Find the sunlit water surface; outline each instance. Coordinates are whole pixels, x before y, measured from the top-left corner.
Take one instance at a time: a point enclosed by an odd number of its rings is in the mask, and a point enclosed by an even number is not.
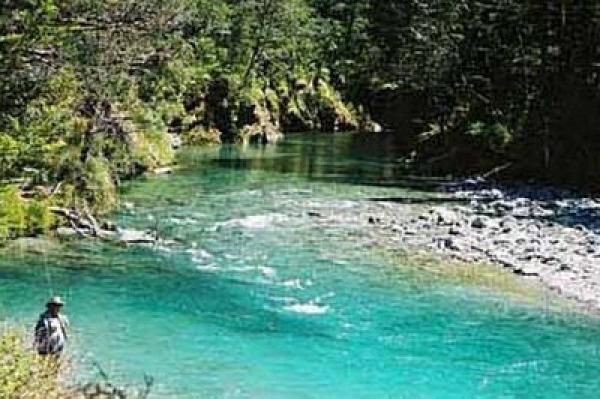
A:
[[[140,383],[145,373],[155,378],[153,397],[210,398],[459,398],[471,397],[508,398],[598,398],[600,389],[600,323],[589,316],[544,311],[544,305],[525,305],[499,295],[418,275],[402,267],[402,259],[362,245],[357,231],[336,226],[315,228],[303,209],[309,205],[340,207],[373,197],[416,195],[394,186],[395,158],[385,153],[381,139],[346,136],[297,136],[276,147],[242,149],[233,147],[193,152],[183,158],[184,169],[173,175],[137,181],[126,188],[124,198],[136,206],[114,216],[120,225],[158,231],[176,243],[152,248],[113,246],[89,242],[71,243],[55,253],[0,258],[0,316],[21,323],[32,323],[51,290],[65,295],[73,328],[72,349],[87,374],[95,372],[91,364],[97,361],[115,380]]]

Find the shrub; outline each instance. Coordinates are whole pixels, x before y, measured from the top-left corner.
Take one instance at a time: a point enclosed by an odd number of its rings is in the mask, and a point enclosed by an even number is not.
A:
[[[184,144],[189,145],[203,145],[218,144],[221,142],[220,138],[221,132],[214,128],[206,129],[202,127],[197,127],[193,129],[182,134],[182,139]]]
[[[481,142],[485,148],[495,152],[502,152],[512,142],[513,136],[507,127],[500,123],[487,124],[482,122],[476,122],[471,124],[465,134]]]
[[[84,181],[83,197],[91,207],[92,212],[99,214],[104,214],[113,209],[117,202],[116,193],[116,189],[109,165],[105,160],[95,158],[90,160],[86,163],[86,167]]]
[[[68,397],[68,393],[62,388],[57,379],[58,363],[48,358],[44,358],[27,349],[23,339],[17,332],[12,331],[0,332],[0,398],[15,398],[48,399]]]
[[[19,171],[20,154],[22,149],[22,143],[5,133],[0,133],[0,176],[9,177],[16,176]]]
[[[78,399],[107,398],[120,398],[145,399],[149,396],[154,380],[149,376],[145,376],[143,386],[136,386],[128,385],[123,387],[113,384],[103,370],[99,368],[102,381],[91,381],[87,383],[74,385],[69,382],[70,376],[66,367],[70,363],[62,358],[60,364],[54,358],[38,356],[33,350],[29,349],[23,334],[13,329],[4,330],[0,327],[0,398],[47,399]]]
[[[129,127],[133,131],[131,135],[133,144],[132,155],[136,162],[146,169],[153,169],[171,163],[174,157],[174,154],[170,139],[167,132],[167,127],[160,115],[156,113],[152,110],[144,107],[137,107],[132,113],[132,120],[133,126]]]
[[[18,189],[17,187],[12,185],[0,189],[0,239],[5,239],[18,236],[24,233],[26,229],[26,219],[24,205]]]
[[[36,199],[26,200],[21,197],[19,190],[16,186],[11,185],[0,189],[0,240],[10,238],[14,238],[26,235],[34,235],[44,233],[50,229],[54,223],[54,218],[49,209],[49,199]]]
[[[48,202],[45,200],[31,200],[25,208],[25,214],[26,234],[31,235],[43,234],[49,230],[54,223],[54,218],[48,206]]]

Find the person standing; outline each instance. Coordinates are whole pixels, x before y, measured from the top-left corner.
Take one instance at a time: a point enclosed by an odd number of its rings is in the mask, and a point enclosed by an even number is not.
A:
[[[35,328],[35,347],[39,355],[53,355],[57,357],[61,354],[65,347],[67,339],[67,331],[69,323],[67,317],[61,313],[64,303],[59,296],[54,296],[47,302],[46,306],[47,310],[41,314]]]

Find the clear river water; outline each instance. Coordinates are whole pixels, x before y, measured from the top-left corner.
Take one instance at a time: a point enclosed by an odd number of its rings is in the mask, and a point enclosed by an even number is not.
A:
[[[36,254],[3,255],[0,259],[0,318],[24,325],[32,325],[51,291],[64,296],[73,328],[70,350],[84,373],[95,374],[93,363],[100,364],[113,380],[140,383],[146,373],[156,380],[151,397],[205,398],[600,398],[600,322],[595,317],[547,308],[541,303],[520,301],[508,295],[438,278],[403,266],[407,260],[361,242],[360,231],[335,226],[315,228],[305,210],[307,206],[344,207],[375,197],[419,194],[396,186],[393,146],[378,137],[330,135],[324,136],[291,136],[276,147],[225,147],[193,151],[182,155],[181,169],[172,175],[137,180],[124,187],[123,200],[132,204],[113,216],[119,225],[140,229],[158,229],[161,236],[173,242],[150,247],[126,247],[87,241],[54,245]]]

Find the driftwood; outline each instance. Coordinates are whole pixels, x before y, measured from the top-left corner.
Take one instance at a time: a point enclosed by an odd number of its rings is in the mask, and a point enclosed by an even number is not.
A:
[[[73,209],[58,207],[49,207],[50,211],[55,215],[64,218],[78,235],[85,237],[89,236],[102,238],[106,236],[106,232],[99,227],[97,222],[86,207],[83,213]]]
[[[96,361],[94,364],[98,369],[99,376],[102,381],[88,383],[75,388],[73,398],[92,399],[108,398],[115,399],[147,399],[154,385],[154,378],[146,374],[144,376],[144,386],[135,387],[129,386],[123,386],[115,385],[110,379],[109,375],[101,367]]]
[[[498,166],[487,172],[482,175],[483,178],[486,179],[493,175],[496,175],[513,166],[513,162],[509,162],[502,165]]]
[[[155,244],[160,241],[157,232],[149,232],[126,229],[112,229],[101,226],[86,206],[83,211],[59,207],[51,207],[50,210],[53,214],[62,218],[69,224],[70,228],[58,228],[56,231],[59,236],[67,237],[72,236],[79,236],[85,238],[98,238],[111,241],[117,241],[126,244]]]

